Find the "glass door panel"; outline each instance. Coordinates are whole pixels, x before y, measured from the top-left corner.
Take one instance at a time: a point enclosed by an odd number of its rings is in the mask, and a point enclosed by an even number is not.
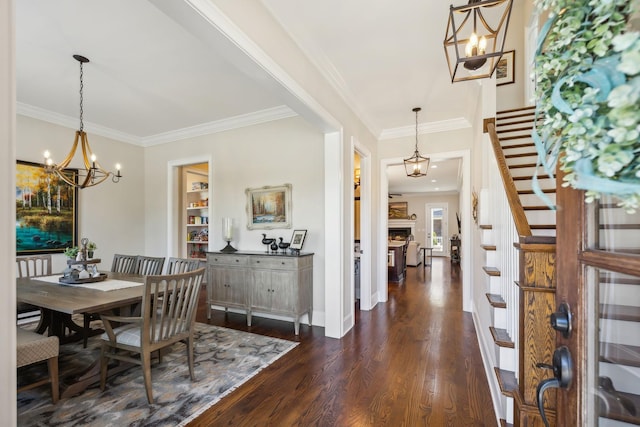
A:
[[[627,213],[616,205],[614,199],[606,197],[588,206],[585,249],[582,256],[586,299],[586,312],[591,321],[587,322],[586,386],[583,392],[588,426],[625,426],[640,425],[640,274],[637,270],[637,256],[640,252],[640,213]]]

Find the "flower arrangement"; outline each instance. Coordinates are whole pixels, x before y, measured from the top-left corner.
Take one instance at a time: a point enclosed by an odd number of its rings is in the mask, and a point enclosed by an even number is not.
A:
[[[538,150],[540,161],[551,176],[556,164],[560,160],[560,169],[566,173],[563,185],[586,190],[586,201],[590,202],[604,194],[616,195],[619,205],[631,213],[640,207],[640,33],[627,28],[632,2],[624,0],[537,0],[537,9],[550,11],[549,19],[542,29],[536,57],[536,111],[544,113],[544,120],[537,125],[533,135]]]

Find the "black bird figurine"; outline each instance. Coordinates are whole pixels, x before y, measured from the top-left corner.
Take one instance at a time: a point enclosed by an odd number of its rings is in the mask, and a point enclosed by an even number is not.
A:
[[[282,249],[283,253],[286,253],[287,248],[290,246],[290,243],[286,242],[283,242],[283,238],[281,236],[279,239],[280,241],[278,245],[279,248]]]
[[[276,253],[278,249],[278,245],[275,240],[274,238],[273,241],[270,246],[272,252],[275,253]]]
[[[275,239],[273,238],[268,238],[267,239],[266,234],[262,233],[263,238],[261,243],[267,245],[267,251],[265,252],[269,253],[269,248],[271,244],[275,242]]]

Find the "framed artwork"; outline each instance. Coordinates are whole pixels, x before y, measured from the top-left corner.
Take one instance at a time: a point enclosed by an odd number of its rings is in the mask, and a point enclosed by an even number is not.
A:
[[[268,229],[291,228],[291,192],[292,188],[291,184],[286,184],[279,186],[266,186],[259,188],[247,188],[245,191],[247,198],[247,227],[249,230],[258,229]]]
[[[496,69],[496,85],[498,86],[515,83],[515,50],[510,51],[504,52],[502,56],[498,62]]]
[[[307,230],[294,230],[289,247],[292,249],[297,250],[301,250],[305,239],[306,238]]]
[[[40,254],[45,253],[63,253],[66,247],[77,246],[78,190],[65,182],[55,174],[50,174],[46,172],[42,165],[18,160],[16,168],[16,255]],[[65,169],[72,182],[77,182],[77,169]]]
[[[388,202],[388,219],[408,219],[408,202]]]

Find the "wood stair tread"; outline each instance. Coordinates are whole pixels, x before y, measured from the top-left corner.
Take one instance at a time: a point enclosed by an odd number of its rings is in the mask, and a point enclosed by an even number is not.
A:
[[[610,283],[615,284],[640,285],[640,278],[624,276],[620,276],[616,274],[605,273],[601,273],[599,278],[600,284]]]
[[[518,190],[518,194],[521,195],[528,195],[535,194],[533,190],[527,189],[529,190]],[[555,193],[557,189],[553,188],[548,188],[550,189],[541,189],[542,192],[546,194]]]
[[[531,139],[531,135],[530,133],[528,134],[518,134],[510,136],[502,136],[500,137],[500,141],[509,141],[527,139]],[[534,146],[533,142],[529,145]]]
[[[552,210],[551,207],[544,205],[534,205],[536,206],[530,205],[532,206],[523,206],[523,209],[526,211],[531,211],[536,210],[534,211]]]
[[[530,126],[522,127],[515,127],[507,129],[501,129],[496,131],[498,135],[506,133],[513,132],[530,131],[533,129],[532,122],[529,120],[521,120],[523,121],[511,122],[510,121],[509,125],[524,124],[528,123],[529,125]],[[498,128],[498,126],[495,127]],[[530,133],[529,136],[531,136]],[[505,125],[504,123],[503,126]]]
[[[503,419],[500,419],[500,426],[503,427],[513,427],[513,424],[505,422],[507,421]]]
[[[506,301],[498,294],[485,293],[488,299],[491,306],[497,308],[506,308]]]
[[[611,405],[607,405],[609,411],[605,413],[600,413],[600,417],[606,418],[630,424],[640,425],[640,416],[631,414],[627,411],[623,411],[617,403],[618,402],[611,402]],[[631,402],[635,408],[640,408],[640,396],[635,394],[618,391],[616,394],[621,398]],[[611,399],[615,399],[612,395]]]
[[[481,229],[486,230],[490,230],[492,229],[492,225],[488,224],[482,224],[478,227]]]
[[[535,163],[525,163],[523,164],[509,165],[507,166],[511,169],[526,168],[530,168],[535,167],[538,165]]]
[[[537,156],[537,153],[533,152],[528,152],[526,153],[521,153],[504,155],[505,159],[517,158],[524,157],[528,157]]]
[[[497,277],[501,275],[500,270],[495,267],[483,266],[483,269],[487,275]]]
[[[513,341],[510,337],[506,329],[502,329],[493,327],[489,327],[495,344],[500,347],[509,348],[514,348],[515,346]]]
[[[504,150],[513,149],[530,147],[534,147],[536,146],[532,143],[519,143],[521,144],[517,144],[503,145],[502,148]]]
[[[556,225],[554,224],[530,224],[530,228],[533,230],[552,230],[556,229]]]
[[[600,361],[607,362],[625,366],[640,367],[640,347],[628,345],[612,343],[600,342]]]
[[[514,394],[517,392],[518,388],[516,377],[514,372],[501,369],[497,367],[494,367],[494,371],[496,375],[501,392],[504,396],[514,397]]]
[[[481,245],[481,248],[486,251],[495,251],[497,249],[496,245],[495,245],[483,244],[485,245]]]
[[[640,229],[640,224],[600,224],[599,227],[601,230],[606,229],[631,230],[635,230]]]
[[[600,317],[603,318],[613,320],[618,320],[636,322],[640,322],[640,307],[636,306],[617,305],[611,304],[600,304]]]

